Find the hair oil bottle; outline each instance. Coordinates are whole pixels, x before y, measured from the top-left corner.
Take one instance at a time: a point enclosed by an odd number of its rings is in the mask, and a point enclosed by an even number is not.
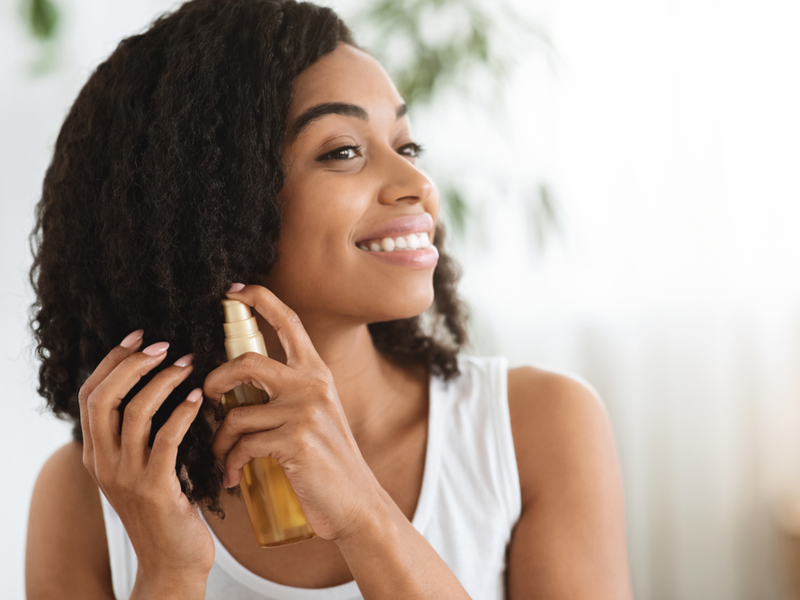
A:
[[[240,486],[258,545],[262,547],[279,546],[304,540],[314,536],[294,491],[283,469],[275,458],[264,457],[253,459],[244,466]],[[248,306],[238,301],[222,300],[225,319],[224,327],[226,352],[229,361],[246,352],[254,352],[267,356],[264,339]],[[269,399],[265,392],[249,384],[242,384],[224,395],[222,403],[224,415],[234,407],[267,403]]]

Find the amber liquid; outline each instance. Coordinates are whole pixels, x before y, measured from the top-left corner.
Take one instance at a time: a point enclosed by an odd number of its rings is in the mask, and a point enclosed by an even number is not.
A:
[[[240,487],[248,512],[258,545],[262,547],[280,546],[308,539],[315,535],[308,524],[296,495],[283,469],[277,460],[266,457],[253,459],[244,466]],[[262,390],[249,385],[241,385],[224,395],[223,406],[225,413],[237,406],[262,404],[269,400]]]

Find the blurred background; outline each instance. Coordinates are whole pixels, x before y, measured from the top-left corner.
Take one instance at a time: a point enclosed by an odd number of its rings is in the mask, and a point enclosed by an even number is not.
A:
[[[421,164],[440,182],[452,248],[464,267],[462,290],[472,309],[473,354],[507,354],[512,365],[531,364],[576,373],[590,381],[603,397],[613,421],[624,476],[630,561],[636,599],[645,600],[778,600],[792,597],[789,577],[800,569],[800,364],[800,4],[792,0],[403,0],[327,1],[352,23],[359,41],[382,58],[411,102],[415,138],[428,148]],[[33,209],[61,122],[84,81],[122,38],[142,30],[156,15],[178,4],[159,0],[0,0],[0,341],[0,371],[5,391],[6,430],[0,438],[6,492],[0,499],[0,598],[22,598],[26,514],[35,477],[47,457],[70,438],[67,425],[41,413],[26,313],[33,298],[27,278]]]

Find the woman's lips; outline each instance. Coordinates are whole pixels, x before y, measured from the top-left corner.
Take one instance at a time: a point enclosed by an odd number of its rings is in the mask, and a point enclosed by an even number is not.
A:
[[[364,254],[372,257],[392,265],[411,268],[420,269],[435,267],[438,262],[439,254],[435,246],[432,243],[429,247],[416,250],[390,251],[370,251],[358,250]]]
[[[433,233],[434,223],[432,216],[426,212],[413,215],[408,215],[397,218],[378,226],[364,235],[360,235],[356,241],[356,245],[372,240],[405,236],[412,233],[427,233],[431,237]]]

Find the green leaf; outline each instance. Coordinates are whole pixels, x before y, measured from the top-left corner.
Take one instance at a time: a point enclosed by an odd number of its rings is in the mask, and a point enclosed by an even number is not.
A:
[[[452,230],[455,235],[462,236],[466,233],[466,223],[470,210],[460,190],[452,184],[448,184],[443,190],[444,208],[452,226]]]
[[[528,238],[531,245],[539,254],[543,252],[549,238],[554,234],[560,234],[562,230],[557,202],[547,183],[540,183],[536,190],[529,196],[526,206],[527,225],[529,232]]]
[[[36,37],[42,40],[48,40],[54,38],[57,31],[59,20],[59,14],[57,9],[51,0],[24,0],[24,10],[28,17],[28,21],[30,32]]]

